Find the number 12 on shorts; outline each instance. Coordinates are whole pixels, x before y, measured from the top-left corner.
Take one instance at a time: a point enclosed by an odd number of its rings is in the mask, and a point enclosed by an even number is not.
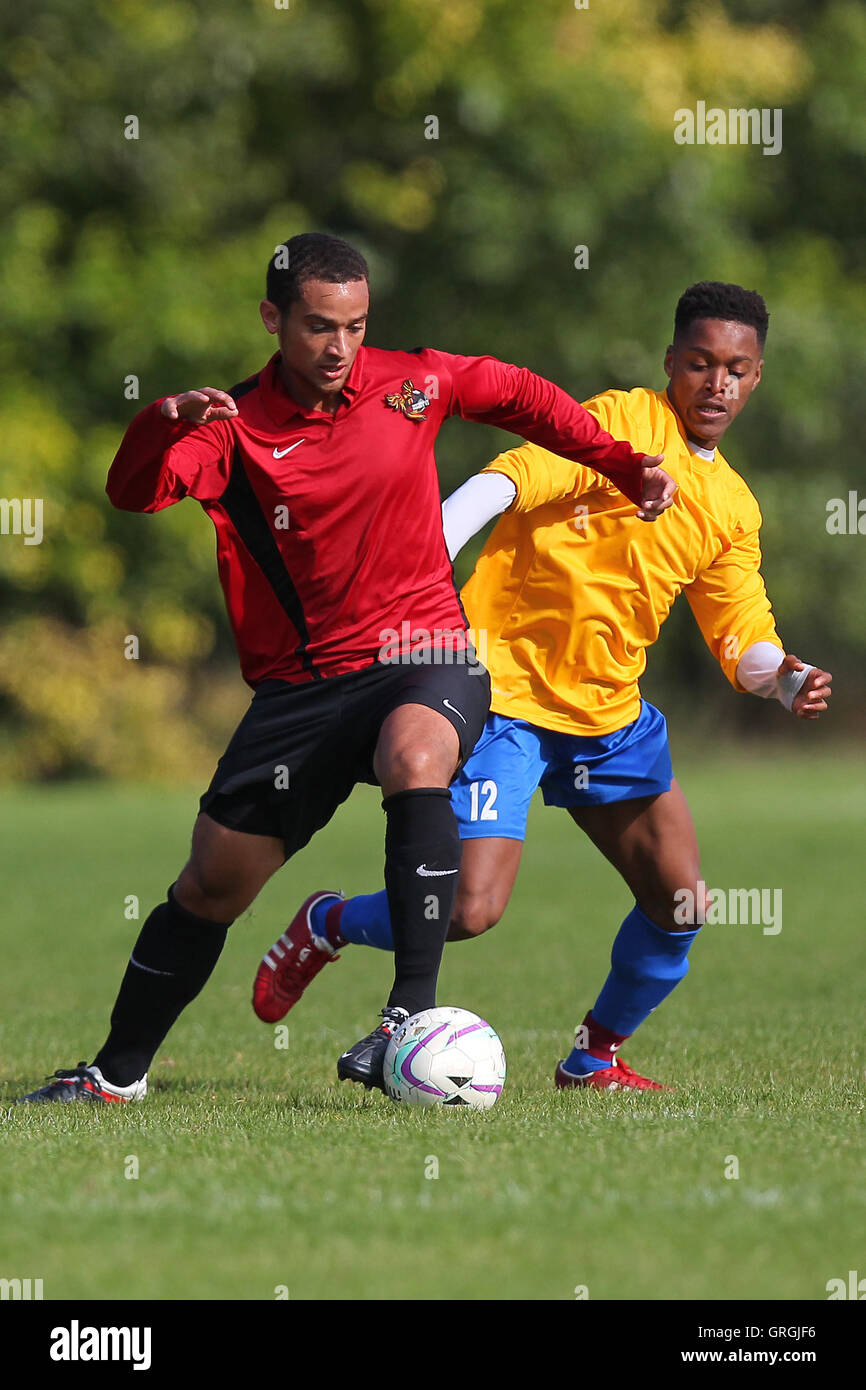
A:
[[[494,809],[498,791],[497,782],[488,779],[483,781],[473,781],[470,785],[470,821],[493,821],[498,820],[498,811]]]

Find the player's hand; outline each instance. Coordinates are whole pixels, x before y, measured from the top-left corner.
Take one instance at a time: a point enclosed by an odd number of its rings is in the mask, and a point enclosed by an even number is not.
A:
[[[161,408],[161,413],[170,420],[182,419],[197,424],[203,424],[212,421],[232,418],[238,414],[237,406],[229,394],[215,388],[202,388],[198,390],[189,391],[164,399]]]
[[[678,485],[660,466],[664,458],[663,453],[656,456],[645,456],[643,466],[641,506],[637,514],[641,520],[651,522],[656,520],[659,515],[671,506]]]
[[[826,710],[832,693],[831,689],[832,675],[828,672],[814,668],[809,673],[803,685],[794,698],[791,710],[797,717],[807,719],[817,719],[822,712]],[[787,654],[776,673],[781,675],[787,672],[800,671],[805,668],[805,664],[793,654]]]

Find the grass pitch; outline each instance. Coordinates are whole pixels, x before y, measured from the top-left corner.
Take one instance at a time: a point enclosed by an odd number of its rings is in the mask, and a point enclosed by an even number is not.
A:
[[[0,1277],[42,1278],[46,1299],[391,1299],[656,1299],[826,1299],[826,1281],[865,1268],[862,1033],[864,768],[852,755],[805,754],[683,761],[677,771],[695,812],[708,886],[782,889],[782,931],[765,935],[761,925],[706,925],[693,950],[691,974],[625,1050],[631,1065],[678,1088],[669,1094],[556,1094],[552,1069],[604,979],[612,937],[631,902],[619,879],[563,813],[535,805],[521,874],[504,922],[480,941],[448,946],[438,996],[487,1016],[503,1037],[510,1070],[502,1100],[490,1113],[404,1109],[335,1079],[336,1055],[372,1025],[390,984],[390,957],[354,946],[323,973],[287,1020],[288,1040],[254,1018],[248,999],[257,960],[304,896],[318,886],[372,892],[380,885],[384,823],[375,790],[362,788],[235,926],[212,981],[174,1029],[151,1071],[151,1094],[141,1106],[2,1109]],[[8,791],[0,812],[4,903],[1,1074],[5,1102],[98,1049],[131,943],[141,922],[183,865],[196,802],[193,792],[77,785]],[[139,922],[124,917],[129,896],[140,899]]]

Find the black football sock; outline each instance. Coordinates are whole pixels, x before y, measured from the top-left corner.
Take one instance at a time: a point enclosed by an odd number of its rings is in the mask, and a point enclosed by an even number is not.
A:
[[[186,1005],[196,997],[212,973],[224,945],[230,923],[216,923],[190,913],[176,901],[171,888],[166,902],[154,909],[143,926],[134,947],[110,1020],[110,1035],[94,1060],[106,1081],[125,1087],[142,1078],[149,1068],[153,1056]]]
[[[385,880],[394,939],[395,978],[388,1004],[406,1009],[410,1015],[435,1005],[436,985],[445,938],[456,895],[461,855],[461,842],[448,788],[421,788],[399,792],[385,798],[382,804],[387,814]]]

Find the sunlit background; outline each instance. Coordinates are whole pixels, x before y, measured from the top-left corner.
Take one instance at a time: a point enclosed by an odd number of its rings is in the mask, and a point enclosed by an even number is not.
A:
[[[86,776],[204,781],[246,702],[215,572],[213,528],[193,502],[149,518],[114,512],[104,494],[105,475],[127,422],[150,399],[202,384],[228,387],[261,367],[273,348],[257,317],[266,263],[276,243],[304,229],[330,230],[357,244],[372,264],[371,345],[492,354],[537,369],[582,399],[609,386],[664,385],[661,366],[678,294],[702,277],[737,281],[764,294],[772,316],[763,384],[725,443],[725,454],[758,495],[764,514],[765,575],[787,648],[836,674],[833,719],[805,730],[775,706],[732,694],[681,603],[651,660],[644,691],[675,717],[683,739],[829,740],[863,734],[866,535],[828,533],[828,501],[866,490],[862,458],[864,293],[862,195],[866,146],[862,77],[866,67],[866,9],[847,0],[727,0],[723,3],[603,0],[579,10],[565,0],[350,0],[292,0],[287,9],[262,0],[102,0],[83,9],[69,0],[4,13],[0,261],[2,496],[44,499],[43,543],[0,534],[0,778],[31,779]],[[674,112],[697,105],[782,109],[783,150],[676,144]],[[456,421],[447,423],[437,448],[444,494],[511,442],[503,433]],[[459,557],[458,578],[468,576],[478,546]],[[140,659],[124,659],[126,635],[139,637]],[[588,247],[588,269],[575,269],[575,247]]]

